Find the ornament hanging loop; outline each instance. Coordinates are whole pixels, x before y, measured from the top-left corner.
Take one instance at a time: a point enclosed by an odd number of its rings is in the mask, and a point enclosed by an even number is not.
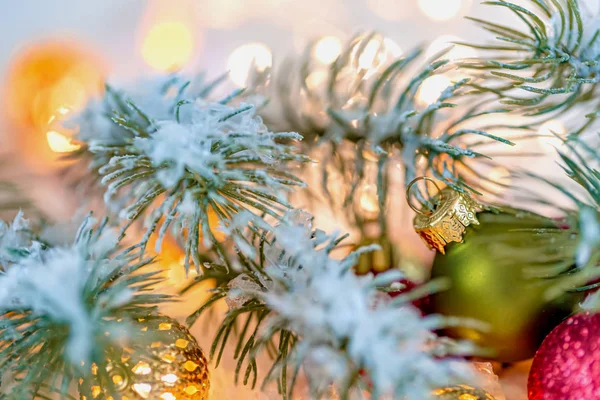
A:
[[[423,215],[429,215],[433,214],[433,211],[427,212],[422,211],[422,209],[419,209],[414,206],[411,201],[411,197],[410,193],[413,186],[421,181],[427,181],[432,183],[437,189],[439,194],[442,194],[442,191],[435,180],[425,176],[421,176],[414,179],[408,184],[406,191],[406,201],[410,208],[418,214]]]

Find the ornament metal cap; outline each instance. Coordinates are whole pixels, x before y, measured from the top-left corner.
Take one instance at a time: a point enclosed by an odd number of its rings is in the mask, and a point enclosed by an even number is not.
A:
[[[468,195],[447,187],[441,190],[434,180],[426,177],[420,177],[415,179],[408,185],[406,195],[409,206],[417,213],[413,221],[413,225],[415,230],[430,249],[435,249],[445,255],[445,246],[451,242],[462,242],[466,227],[472,224],[479,225],[476,214],[481,208],[479,204]],[[438,190],[436,197],[437,206],[433,212],[426,213],[413,206],[410,201],[410,190],[412,186],[420,180],[426,180],[432,182]]]

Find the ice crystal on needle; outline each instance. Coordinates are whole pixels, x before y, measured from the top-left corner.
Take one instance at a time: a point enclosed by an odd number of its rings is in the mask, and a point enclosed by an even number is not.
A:
[[[433,388],[443,385],[460,375],[461,367],[460,363],[435,359],[428,349],[435,336],[431,331],[441,322],[436,318],[422,317],[420,312],[411,306],[380,303],[373,309],[378,292],[373,279],[357,277],[351,270],[355,260],[354,255],[342,261],[331,258],[327,252],[315,246],[315,241],[296,227],[282,226],[276,229],[276,240],[288,256],[284,264],[273,259],[266,272],[274,279],[275,287],[264,294],[264,300],[275,316],[270,325],[285,327],[301,338],[295,355],[306,360],[310,364],[304,369],[312,383],[330,384],[334,383],[344,391],[344,387],[359,370],[364,371],[375,395],[392,395],[396,398],[425,399]],[[379,280],[397,278],[396,271]]]
[[[270,233],[262,236],[253,260],[242,256],[238,276],[216,290],[203,309],[224,296],[231,307],[213,344],[218,364],[229,333],[238,318],[247,320],[237,346],[238,371],[243,371],[242,362],[247,361],[245,383],[256,377],[255,356],[274,345],[277,350],[274,363],[264,382],[276,380],[283,393],[291,393],[299,370],[304,370],[315,398],[324,398],[333,385],[342,396],[358,393],[369,384],[373,398],[427,399],[431,390],[468,376],[466,364],[447,358],[438,358],[438,351],[444,347],[433,332],[449,322],[438,316],[424,316],[406,300],[378,301],[382,293],[378,288],[390,284],[402,275],[396,270],[376,277],[358,277],[352,270],[359,254],[373,249],[363,247],[340,261],[329,254],[342,239],[311,229],[310,224],[294,222],[287,218]],[[195,321],[198,312],[189,321]]]
[[[290,163],[305,161],[304,157],[296,154],[293,143],[301,138],[298,134],[286,132],[271,133],[257,114],[253,105],[245,104],[230,106],[220,102],[213,103],[194,97],[185,97],[185,85],[176,91],[177,95],[167,112],[160,110],[154,115],[120,93],[111,90],[107,95],[118,108],[111,113],[111,122],[122,133],[118,141],[105,140],[103,133],[83,133],[90,125],[80,126],[79,138],[86,142],[102,182],[106,186],[105,201],[127,221],[124,230],[142,215],[146,218],[147,234],[140,245],[143,249],[151,236],[156,230],[159,237],[157,247],[169,228],[184,243],[186,255],[186,268],[192,261],[198,268],[200,243],[209,246],[216,240],[209,224],[209,214],[213,214],[221,221],[228,221],[241,210],[249,210],[258,215],[279,219],[290,207],[286,200],[286,191],[303,184],[290,170]]]
[[[7,224],[0,220],[0,271],[6,270],[9,265],[18,261],[23,256],[30,253],[34,247],[33,236],[29,228],[29,222],[23,217],[23,213],[19,212],[16,216],[11,224]]]

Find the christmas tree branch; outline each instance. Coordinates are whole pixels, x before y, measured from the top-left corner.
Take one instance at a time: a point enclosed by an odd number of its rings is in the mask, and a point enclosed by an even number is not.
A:
[[[122,234],[140,218],[144,218],[147,232],[139,246],[143,252],[152,235],[157,234],[157,252],[160,248],[162,239],[169,229],[181,241],[186,253],[185,268],[194,263],[197,269],[201,267],[200,252],[217,242],[208,217],[216,215],[218,221],[225,223],[242,210],[251,210],[256,214],[277,220],[290,208],[285,195],[291,188],[304,185],[291,171],[293,164],[305,162],[306,158],[296,153],[294,143],[302,138],[298,134],[286,132],[270,132],[255,113],[255,106],[247,104],[232,106],[225,105],[230,99],[212,103],[201,99],[215,84],[210,84],[200,90],[200,94],[188,93],[190,84],[186,82],[174,90],[171,81],[168,85],[158,85],[158,92],[149,94],[144,103],[158,103],[154,110],[147,104],[134,102],[126,95],[108,87],[106,95],[99,106],[92,103],[79,118],[79,139],[84,142],[91,169],[96,171],[106,189],[105,200],[109,207],[119,209],[119,216],[126,221]],[[97,131],[96,125],[101,123],[103,128]]]
[[[596,24],[597,16],[584,14],[579,0],[557,0],[543,1],[529,0],[527,6],[522,6],[506,1],[485,1],[487,5],[508,9],[524,24],[520,30],[478,19],[472,19],[484,29],[495,35],[497,40],[511,45],[508,46],[482,45],[474,46],[479,49],[492,51],[490,56],[484,59],[462,64],[464,66],[478,70],[488,71],[488,86],[480,89],[503,94],[504,103],[524,115],[548,118],[557,113],[563,113],[581,103],[585,103],[589,120],[581,126],[576,133],[582,132],[596,117],[600,104],[596,101],[598,88],[598,37],[600,32]]]
[[[388,201],[391,169],[399,163],[403,167],[405,185],[416,177],[429,174],[458,190],[479,193],[486,191],[485,176],[464,172],[479,169],[479,163],[490,163],[485,155],[472,149],[470,143],[514,145],[511,141],[481,129],[487,115],[509,112],[507,108],[497,103],[497,94],[472,89],[481,83],[456,71],[456,63],[443,59],[448,49],[423,62],[422,49],[417,49],[402,56],[393,54],[393,46],[385,37],[372,33],[358,35],[349,42],[335,61],[326,67],[315,58],[313,48],[306,48],[305,57],[296,62],[290,61],[275,74],[276,103],[283,111],[283,120],[265,111],[266,118],[282,128],[297,131],[309,139],[304,143],[308,151],[320,147],[321,190],[333,208],[351,210],[352,222],[359,225],[365,222],[354,201],[361,186],[376,184],[381,215]],[[428,105],[418,101],[420,92],[430,79],[445,79],[448,86]],[[341,193],[338,187],[334,197],[330,186],[333,175],[339,175],[344,183],[342,205],[335,204]],[[428,199],[420,199],[424,204]]]
[[[252,235],[254,246],[252,255],[238,250],[239,259],[229,265],[214,265],[207,271],[236,271],[236,278],[217,286],[211,298],[187,320],[192,323],[218,301],[225,299],[229,307],[214,340],[211,352],[218,365],[228,342],[235,343],[234,356],[237,360],[236,377],[252,387],[257,383],[257,358],[262,354],[269,354],[273,360],[263,384],[275,381],[283,398],[290,398],[301,370],[307,378],[314,398],[326,397],[332,383],[344,399],[368,384],[374,399],[391,394],[394,398],[427,399],[433,389],[464,378],[469,374],[465,364],[445,358],[436,358],[437,352],[474,352],[470,345],[444,349],[432,332],[450,324],[464,324],[483,329],[482,325],[467,321],[457,321],[436,316],[424,317],[410,305],[411,296],[400,297],[392,301],[379,289],[388,286],[402,275],[397,270],[374,278],[357,276],[351,271],[360,254],[373,249],[361,248],[340,261],[331,257],[331,253],[345,237],[329,236],[320,231],[312,231],[308,222],[306,214],[300,213],[285,219],[272,232],[261,235]],[[435,282],[430,288],[423,288],[423,295],[432,292]],[[427,371],[419,371],[419,365],[427,365]],[[206,275],[198,278],[198,282],[209,279]]]
[[[138,320],[155,312],[156,305],[170,300],[169,296],[151,292],[152,287],[161,281],[156,272],[146,272],[142,269],[151,263],[151,259],[140,259],[138,255],[120,251],[117,246],[116,236],[102,223],[94,230],[92,219],[88,217],[80,227],[71,246],[49,246],[39,241],[36,234],[27,229],[27,223],[19,213],[12,225],[0,232],[0,262],[4,270],[0,274],[0,371],[4,394],[18,398],[45,397],[44,393],[58,393],[65,399],[70,382],[91,374],[91,364],[104,365],[111,346],[118,342],[148,340],[151,333],[143,334],[140,329],[130,329],[139,324]]]

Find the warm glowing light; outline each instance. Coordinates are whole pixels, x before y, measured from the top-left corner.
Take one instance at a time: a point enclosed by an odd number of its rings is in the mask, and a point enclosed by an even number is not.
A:
[[[469,47],[452,44],[456,42],[463,42],[463,40],[457,36],[451,35],[442,35],[432,42],[428,48],[426,54],[427,57],[432,57],[444,50],[449,50],[441,57],[450,60],[473,58],[477,56],[477,52],[473,49]]]
[[[439,98],[443,91],[453,84],[452,83],[449,78],[443,75],[433,75],[422,82],[416,95],[417,101],[420,105],[426,106],[430,105],[436,102]]]
[[[248,78],[252,69],[261,72],[272,66],[272,55],[270,49],[265,45],[261,43],[251,43],[239,47],[232,52],[228,60],[227,66],[231,80],[237,85],[241,87],[246,86]]]
[[[544,148],[544,151],[554,152],[554,148],[560,146],[562,143],[561,137],[565,136],[567,133],[567,129],[561,121],[557,120],[549,120],[540,126],[538,133],[540,135],[537,139],[539,144]]]
[[[150,384],[144,383],[140,383],[138,384],[133,384],[132,386],[133,390],[137,392],[142,398],[147,399],[151,391],[152,387]]]
[[[132,369],[132,370],[135,374],[140,375],[146,375],[151,374],[152,370],[148,363],[141,361],[140,360]]]
[[[170,384],[174,384],[178,379],[177,375],[173,374],[168,374],[166,375],[165,375],[160,379],[164,382]]]
[[[102,391],[100,387],[98,386],[92,386],[92,396],[95,398],[99,396]]]
[[[167,393],[163,393],[160,397],[161,400],[176,400],[176,398],[172,393],[166,392]]]
[[[328,75],[327,71],[314,71],[307,76],[306,81],[307,88],[312,91],[314,91],[322,87],[324,87],[327,81]]]
[[[377,193],[377,189],[375,185],[366,185],[362,190],[360,197],[360,207],[362,211],[369,215],[377,214],[379,210],[378,197]]]
[[[160,323],[159,326],[159,330],[163,331],[166,330],[170,330],[172,328],[172,324],[170,323]]]
[[[62,153],[71,152],[79,149],[80,146],[73,144],[69,138],[62,134],[56,131],[48,131],[46,134],[48,145],[52,151],[58,153]]]
[[[448,20],[454,18],[459,12],[461,8],[462,4],[462,0],[419,0],[418,3],[419,7],[424,14],[433,20],[442,21]]]
[[[334,36],[327,36],[322,38],[318,41],[314,47],[313,52],[315,57],[321,62],[325,64],[330,64],[337,59],[340,54],[342,50],[342,44],[340,39]]]
[[[118,375],[114,375],[113,377],[112,375],[112,380],[114,384],[118,386],[122,385],[123,381],[124,381],[122,376]]]
[[[174,21],[164,21],[156,24],[151,27],[143,40],[141,51],[142,56],[146,63],[156,70],[169,72],[177,70],[181,68],[191,59],[194,49],[194,37],[191,29],[185,23]]]
[[[175,361],[175,356],[172,354],[169,353],[165,354],[160,358],[164,361],[168,363],[173,363],[171,362]]]
[[[384,38],[383,40],[373,39],[365,46],[358,58],[358,66],[362,69],[377,69],[390,60],[399,56],[402,54],[401,48],[392,40],[388,38]],[[360,50],[360,45],[355,48],[355,52]]]
[[[193,385],[188,385],[184,390],[188,395],[192,395],[198,392],[198,389]]]
[[[183,366],[187,371],[191,372],[195,371],[198,367],[199,365],[196,363],[190,360],[187,360],[183,365]]]
[[[46,131],[49,121],[63,118],[72,111],[77,111],[83,108],[89,97],[102,91],[103,84],[102,63],[95,59],[89,54],[73,44],[58,42],[54,43],[43,43],[33,46],[17,56],[14,63],[10,68],[6,81],[6,89],[5,98],[10,99],[6,104],[9,116],[27,128],[43,129],[42,133]]]
[[[556,135],[561,136],[566,135],[567,131],[564,125],[561,121],[557,120],[550,120],[542,124],[538,132],[539,134],[544,136],[555,137]]]

